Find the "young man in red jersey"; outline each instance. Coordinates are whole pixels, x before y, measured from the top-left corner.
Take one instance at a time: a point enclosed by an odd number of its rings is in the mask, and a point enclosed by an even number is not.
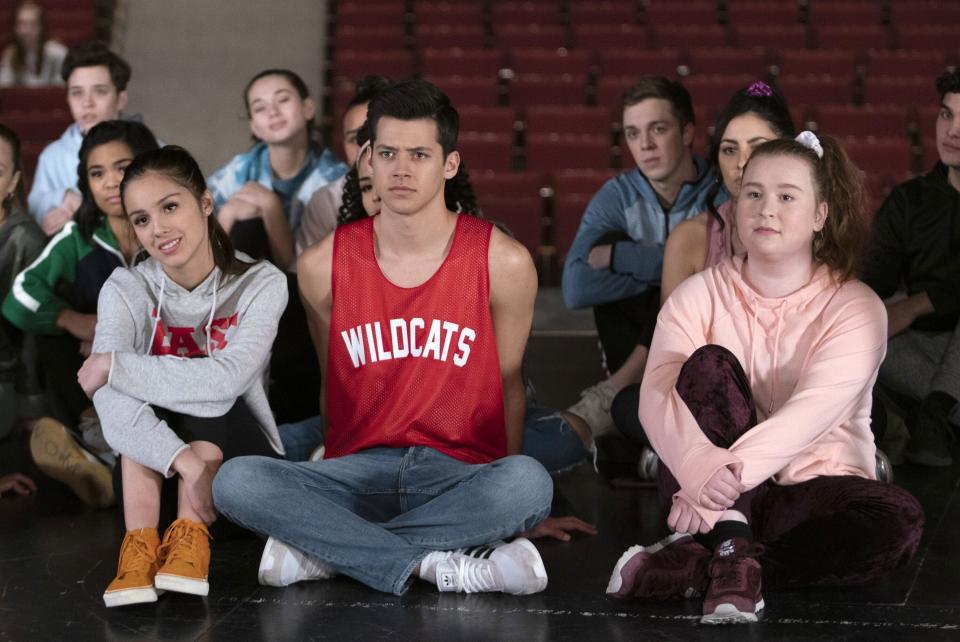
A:
[[[223,466],[214,483],[215,505],[229,519],[270,536],[260,563],[260,582],[275,586],[342,573],[381,591],[402,594],[416,576],[437,585],[440,591],[534,593],[544,589],[548,579],[537,549],[522,536],[505,545],[497,540],[524,533],[549,515],[553,483],[539,462],[520,454],[525,401],[521,375],[522,355],[532,320],[537,278],[527,250],[487,222],[449,210],[444,199],[444,182],[456,176],[461,158],[455,148],[460,119],[442,91],[420,80],[398,83],[372,100],[369,106],[374,183],[381,199],[381,214],[338,227],[337,232],[303,253],[297,265],[301,288],[326,382],[320,405],[326,410],[325,460],[295,463],[263,458],[239,458]]]

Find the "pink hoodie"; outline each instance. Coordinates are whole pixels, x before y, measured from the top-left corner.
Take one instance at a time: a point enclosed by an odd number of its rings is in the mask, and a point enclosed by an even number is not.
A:
[[[784,298],[764,298],[742,279],[743,258],[733,257],[686,280],[671,295],[660,312],[640,393],[639,417],[652,444],[681,486],[680,492],[711,526],[721,514],[697,505],[703,486],[718,469],[731,463],[743,462],[742,481],[750,490],[771,477],[776,483],[789,485],[826,475],[850,475],[875,479],[875,448],[870,427],[872,388],[886,349],[886,312],[880,299],[863,283],[853,280],[838,286],[825,266],[821,266],[807,285]],[[735,355],[748,375],[760,422],[726,450],[710,443],[674,388],[682,365],[695,350],[710,343],[725,347]]]

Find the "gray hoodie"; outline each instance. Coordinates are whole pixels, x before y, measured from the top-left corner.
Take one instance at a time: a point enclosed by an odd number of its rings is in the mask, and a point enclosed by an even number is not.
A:
[[[227,413],[239,397],[243,397],[275,451],[284,453],[264,387],[270,351],[287,298],[286,277],[267,261],[255,264],[240,276],[226,276],[217,268],[190,292],[169,279],[155,260],[149,259],[130,269],[115,269],[100,292],[93,352],[111,352],[113,356],[108,382],[93,397],[107,443],[123,455],[166,476],[172,476],[171,464],[186,445],[151,409],[155,406],[196,417],[218,417]],[[236,253],[241,260],[251,261],[246,255]]]

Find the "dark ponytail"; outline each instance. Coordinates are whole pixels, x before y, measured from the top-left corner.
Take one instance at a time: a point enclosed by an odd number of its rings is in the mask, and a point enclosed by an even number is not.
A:
[[[125,191],[129,185],[148,173],[160,174],[187,189],[199,203],[207,190],[206,182],[199,166],[193,157],[182,147],[169,145],[162,148],[146,152],[137,156],[127,168],[120,186],[121,201],[126,214]],[[215,265],[225,274],[240,275],[253,264],[244,262],[236,258],[231,240],[212,213],[207,218],[208,237]]]

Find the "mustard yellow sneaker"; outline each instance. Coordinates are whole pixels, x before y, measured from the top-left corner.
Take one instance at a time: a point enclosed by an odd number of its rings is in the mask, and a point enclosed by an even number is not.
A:
[[[155,587],[159,590],[166,590],[197,595],[206,596],[209,590],[208,577],[210,559],[209,532],[204,524],[181,518],[172,523],[166,530],[158,552],[161,565],[155,577]]]
[[[119,554],[117,575],[107,588],[103,596],[106,607],[110,607],[149,602],[156,602],[158,594],[153,585],[158,566],[157,553],[160,541],[156,528],[144,528],[126,532]]]

